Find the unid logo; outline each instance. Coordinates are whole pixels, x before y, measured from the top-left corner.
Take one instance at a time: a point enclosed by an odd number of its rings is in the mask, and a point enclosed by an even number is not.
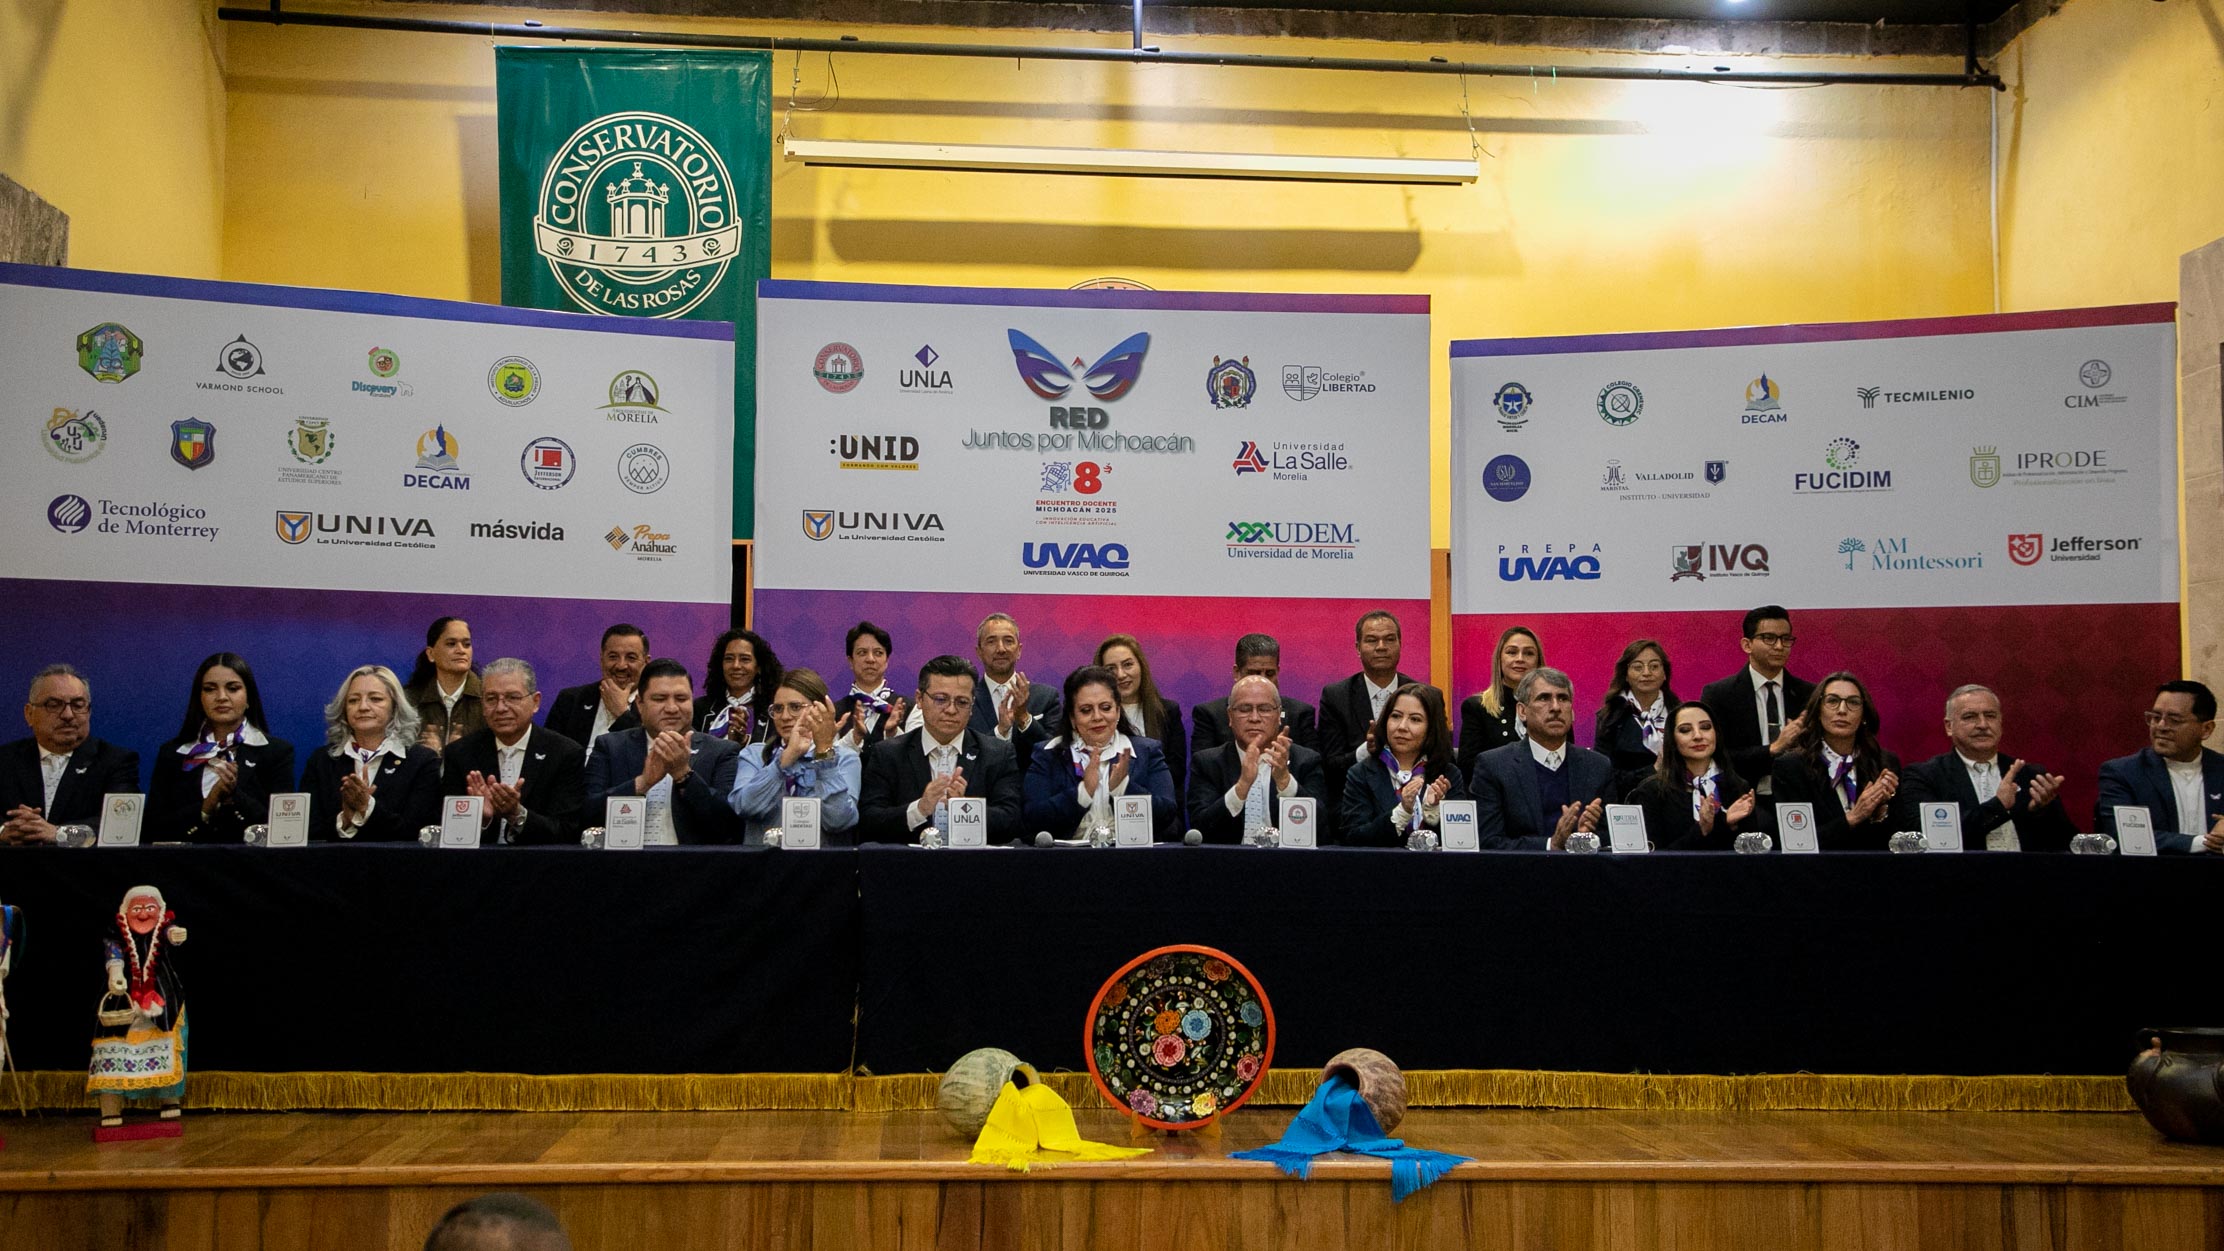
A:
[[[534,245],[574,304],[594,314],[675,318],[693,311],[717,288],[742,246],[731,178],[720,156],[699,132],[666,114],[628,110],[596,118],[574,132],[548,163],[536,204]]]

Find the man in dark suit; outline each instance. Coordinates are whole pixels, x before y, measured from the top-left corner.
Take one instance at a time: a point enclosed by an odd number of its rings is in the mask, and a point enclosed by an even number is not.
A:
[[[941,655],[930,660],[921,668],[917,694],[923,722],[919,728],[870,745],[863,754],[858,835],[860,842],[914,843],[921,829],[933,823],[936,809],[948,798],[979,797],[987,800],[987,836],[991,842],[1008,842],[1021,834],[1021,786],[1013,748],[999,739],[968,728],[974,704],[974,676],[971,664],[959,656]]]
[[[1946,702],[1945,729],[1954,749],[1905,769],[1901,788],[1911,804],[1952,801],[1959,805],[1965,851],[2067,851],[2070,838],[2078,831],[2057,796],[2064,779],[2027,760],[2019,760],[1999,750],[2004,715],[1997,694],[1982,685],[1965,685],[1952,692]]]
[[[1280,645],[1271,635],[1251,633],[1237,639],[1233,677],[1260,676],[1279,686]],[[1191,758],[1229,742],[1228,697],[1199,703],[1192,711]],[[1283,728],[1294,744],[1318,751],[1314,710],[1300,699],[1279,696]]]
[[[585,807],[585,755],[579,744],[555,731],[533,725],[541,700],[534,669],[524,660],[503,657],[487,665],[481,674],[481,698],[486,727],[456,740],[444,751],[443,790],[449,796],[474,795],[484,798],[482,844],[559,844],[577,840]]]
[[[1572,683],[1562,671],[1541,666],[1524,676],[1516,690],[1519,712],[1528,731],[1526,739],[1485,752],[1477,758],[1469,788],[1477,806],[1478,842],[1483,849],[1563,850],[1570,833],[1596,832],[1603,818],[1604,799],[1615,778],[1612,763],[1604,754],[1574,746],[1569,740],[1573,719]]]
[[[139,792],[137,753],[90,737],[91,707],[88,682],[69,665],[55,664],[40,670],[31,683],[24,714],[32,736],[0,746],[0,843],[13,844],[53,843],[57,826],[71,824],[98,825],[105,794]]]
[[[1285,704],[1272,680],[1258,675],[1238,676],[1228,699],[1218,701],[1227,712],[1232,739],[1191,757],[1186,808],[1191,826],[1200,831],[1206,843],[1238,844],[1250,829],[1282,826],[1282,801],[1289,798],[1322,799],[1325,778],[1319,753],[1295,742],[1283,720]],[[1328,819],[1326,804],[1316,802],[1315,840],[1322,846],[1333,842],[1324,827]]]
[[[601,681],[562,689],[552,700],[545,721],[546,727],[589,750],[604,733],[638,727],[641,719],[634,705],[637,683],[649,655],[649,642],[640,627],[622,623],[607,627],[602,637],[599,658]]]
[[[2101,765],[2095,829],[2114,835],[2117,806],[2144,806],[2149,812],[2158,852],[2224,854],[2224,755],[2202,746],[2215,729],[2217,710],[2216,696],[2202,683],[2180,679],[2160,685],[2146,717],[2151,744],[2132,755],[2110,760]]]
[[[739,838],[742,824],[727,802],[735,780],[740,746],[693,730],[693,681],[684,663],[663,657],[642,666],[637,706],[642,724],[603,735],[588,752],[585,821],[599,821],[611,796],[646,796],[650,801],[645,842],[652,845],[726,843]]]
[[[1800,729],[1800,715],[1813,691],[1813,684],[1788,673],[1785,668],[1794,639],[1787,610],[1774,604],[1751,609],[1743,618],[1741,647],[1750,662],[1735,675],[1704,686],[1701,699],[1715,712],[1718,738],[1717,757],[1728,759],[1738,776],[1753,780],[1763,795],[1771,789],[1772,756],[1788,748]]]
[[[1339,807],[1346,773],[1370,751],[1369,731],[1397,688],[1417,680],[1398,670],[1402,654],[1402,631],[1398,620],[1389,612],[1377,610],[1364,614],[1355,625],[1356,645],[1362,669],[1350,677],[1322,689],[1319,710],[1318,748],[1323,758],[1328,806]]]
[[[1035,686],[1017,668],[1022,646],[1016,621],[1004,613],[993,613],[984,619],[977,630],[976,649],[986,680],[974,699],[969,726],[976,734],[995,737],[1013,746],[1017,771],[1023,776],[1035,745],[1059,734],[1059,695],[1055,686]],[[921,719],[915,708],[912,721]]]

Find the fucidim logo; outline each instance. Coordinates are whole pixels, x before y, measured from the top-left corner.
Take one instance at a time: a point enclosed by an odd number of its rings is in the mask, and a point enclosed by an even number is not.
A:
[[[734,186],[719,152],[701,133],[672,117],[648,111],[623,111],[591,119],[557,147],[547,164],[535,208],[534,246],[570,300],[591,313],[675,318],[694,310],[718,288],[741,247],[741,225],[732,219]]]
[[[1223,409],[1247,407],[1256,394],[1257,384],[1255,375],[1248,365],[1248,356],[1225,359],[1215,356],[1212,367],[1208,371],[1206,381],[1208,395],[1214,407]]]
[[[1100,401],[1117,401],[1131,390],[1138,380],[1151,339],[1147,332],[1136,333],[1116,344],[1093,364],[1084,368],[1081,357],[1075,357],[1070,368],[1040,343],[1014,328],[1006,330],[1020,378],[1036,396],[1049,401],[1064,398],[1077,383]]]

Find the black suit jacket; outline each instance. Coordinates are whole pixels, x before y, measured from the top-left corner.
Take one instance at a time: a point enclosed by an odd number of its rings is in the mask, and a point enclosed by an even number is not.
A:
[[[693,731],[707,733],[711,724],[725,708],[723,698],[714,701],[706,695],[697,695],[695,703],[696,713],[692,726]],[[764,709],[754,709],[751,731],[747,739],[730,739],[740,745],[770,741],[772,734],[771,718]],[[629,714],[638,722],[637,714],[629,709]],[[593,712],[589,709],[590,725]]]
[[[2028,762],[2016,779],[2017,799],[2013,811],[2002,807],[1996,793],[1978,797],[1965,761],[1953,750],[1909,767],[1903,777],[1901,791],[1915,807],[1919,820],[1922,803],[1955,801],[1960,807],[1965,851],[1985,852],[1986,834],[2013,819],[2021,849],[2036,852],[2066,852],[2072,836],[2077,832],[2058,796],[2042,808],[2032,809],[2028,790],[2031,778],[2045,772],[2044,767]],[[2018,761],[2003,751],[1995,761],[2003,777]]]
[[[1750,664],[1732,676],[1704,686],[1701,698],[1715,714],[1717,726],[1717,756],[1728,761],[1732,769],[1745,779],[1771,778],[1773,767],[1763,727],[1755,705],[1756,694]],[[1803,711],[1814,685],[1785,671],[1780,679],[1784,699],[1783,718],[1786,723]]]
[[[547,728],[570,739],[585,750],[593,746],[588,742],[601,700],[600,681],[559,690],[549,704],[542,723]],[[613,721],[607,734],[640,726],[637,708],[630,707]]]
[[[1378,758],[1355,764],[1346,777],[1338,824],[1340,842],[1347,846],[1403,846],[1404,832],[1392,824],[1390,817],[1400,801],[1393,778]],[[1424,775],[1430,784],[1440,775],[1452,779],[1443,798],[1452,802],[1472,798],[1454,761],[1430,768]]]
[[[682,844],[720,844],[739,840],[743,824],[729,805],[741,748],[733,742],[691,731],[689,777],[674,788],[671,812],[675,839]],[[595,741],[587,756],[585,824],[597,824],[604,815],[608,798],[635,796],[634,783],[648,760],[648,734],[638,723],[625,731],[611,730]]]
[[[1666,785],[1655,773],[1641,780],[1629,792],[1625,802],[1637,805],[1644,812],[1647,837],[1658,851],[1733,851],[1736,834],[1749,831],[1765,831],[1767,820],[1761,804],[1740,824],[1733,826],[1718,813],[1711,833],[1703,833],[1693,810],[1691,790],[1686,787]],[[1726,809],[1753,788],[1732,771],[1718,772],[1721,804]]]
[[[2224,813],[2224,755],[2205,747],[2202,752],[2205,801],[2201,827],[2185,831],[2178,828],[2183,822],[2164,760],[2149,746],[2136,753],[2104,762],[2099,771],[2095,829],[2113,836],[2115,832],[2114,809],[2118,806],[2142,806],[2148,808],[2158,853],[2187,853],[2206,834],[2210,825]]]
[[[1014,752],[1016,769],[1023,780],[1036,746],[1061,733],[1060,713],[1061,699],[1058,690],[1049,685],[1030,682],[1027,704],[1031,719],[1025,729],[1015,728],[1007,742]],[[990,689],[984,680],[977,688],[968,728],[985,737],[994,737],[998,714],[990,695]]]
[[[405,758],[381,757],[374,781],[372,814],[351,839],[357,842],[401,842],[417,840],[421,829],[440,820],[440,757],[428,747],[412,744]],[[311,752],[301,776],[300,790],[310,795],[310,840],[315,841],[338,841],[337,819],[341,811],[340,790],[341,780],[355,770],[351,758],[332,755],[329,747],[320,747]]]
[[[1340,809],[1345,777],[1354,765],[1354,753],[1365,741],[1373,719],[1364,672],[1322,688],[1318,711],[1318,749],[1322,754],[1330,806]],[[1392,682],[1393,690],[1416,680],[1399,671]]]
[[[1230,743],[1196,753],[1191,762],[1186,806],[1190,826],[1199,830],[1207,844],[1240,844],[1244,821],[1240,814],[1232,815],[1226,809],[1225,794],[1241,775],[1240,751]],[[1292,742],[1289,769],[1298,797],[1316,799],[1316,840],[1321,846],[1334,844],[1334,822],[1324,798],[1325,777],[1320,753]],[[1281,827],[1282,796],[1270,786],[1269,825]]]
[[[198,735],[191,739],[173,738],[158,748],[148,792],[144,830],[149,841],[189,841],[195,843],[242,843],[247,825],[267,823],[270,794],[289,790],[295,782],[296,755],[292,744],[270,737],[262,747],[238,743],[231,752],[238,774],[228,799],[203,817],[200,770],[186,770],[178,748],[198,739]]]
[[[1190,754],[1193,759],[1230,741],[1227,719],[1228,697],[1222,697],[1196,705],[1192,711]],[[1319,742],[1315,727],[1314,709],[1302,701],[1286,695],[1280,697],[1282,713],[1282,728],[1288,732],[1293,744],[1319,752]]]
[[[489,820],[482,833],[482,846],[496,840],[512,844],[557,844],[577,842],[586,805],[585,752],[575,741],[543,726],[530,730],[520,774],[521,800],[527,816],[522,825],[499,837],[500,819]],[[468,773],[475,771],[493,781],[499,778],[498,746],[492,729],[482,729],[453,742],[443,754],[443,793],[448,796],[467,795]]]
[[[917,835],[906,823],[905,810],[922,795],[933,773],[921,743],[924,727],[867,746],[861,764],[858,835],[859,842],[915,843]],[[993,843],[1008,842],[1020,836],[1022,821],[1021,779],[1012,745],[969,729],[961,737],[959,767],[965,774],[965,795],[987,799],[987,837]]]
[[[48,811],[36,740],[28,737],[0,746],[0,816],[20,805],[41,811],[43,818],[53,825],[82,824],[97,827],[103,814],[103,796],[113,793],[139,794],[138,758],[136,752],[90,737],[73,751],[56,792],[53,807]]]
[[[1128,723],[1123,711],[1120,727],[1130,738],[1151,737],[1159,746],[1177,798],[1176,807],[1180,806],[1179,797],[1185,793],[1189,759],[1188,735],[1185,730],[1181,707],[1172,700],[1162,700],[1163,714],[1161,735],[1152,736]]]
[[[1484,706],[1480,694],[1467,697],[1460,705],[1458,733],[1455,759],[1461,773],[1471,778],[1475,762],[1483,753],[1523,740],[1517,728],[1518,707],[1510,690],[1500,687],[1500,712],[1494,717]]]
[[[1485,850],[1547,850],[1553,830],[1538,828],[1540,802],[1533,755],[1527,742],[1516,742],[1484,753],[1475,763],[1468,787],[1477,805],[1478,843]],[[1608,799],[1614,772],[1610,761],[1602,754],[1575,746],[1568,742],[1561,767],[1568,777],[1570,802],[1588,805],[1591,801]],[[1608,842],[1602,816],[1596,828],[1604,847]]]
[[[1823,767],[1794,751],[1774,758],[1772,795],[1766,801],[1768,805],[1803,802],[1814,805],[1818,846],[1825,851],[1852,850],[1885,850],[1891,833],[1918,830],[1917,811],[1898,758],[1890,752],[1883,752],[1883,768],[1902,774],[1902,784],[1890,801],[1861,826],[1851,825]],[[1864,789],[1874,778],[1857,776],[1858,785]]]

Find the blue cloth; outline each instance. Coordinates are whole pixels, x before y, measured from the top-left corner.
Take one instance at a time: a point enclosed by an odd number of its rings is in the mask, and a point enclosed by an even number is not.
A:
[[[1531,763],[1537,783],[1539,801],[1538,828],[1548,834],[1555,829],[1565,807],[1571,800],[1567,761],[1563,759],[1562,767],[1557,770],[1548,769],[1532,757]]]
[[[1430,1184],[1470,1158],[1406,1146],[1401,1139],[1383,1137],[1378,1122],[1347,1074],[1337,1073],[1322,1083],[1276,1144],[1230,1154],[1232,1158],[1267,1161],[1300,1180],[1307,1177],[1314,1157],[1340,1151],[1372,1156],[1391,1161],[1394,1203]]]
[[[856,750],[837,742],[830,757],[806,756],[784,770],[777,762],[785,744],[775,741],[750,745],[739,754],[728,803],[744,821],[744,844],[754,846],[762,845],[764,831],[780,822],[780,801],[788,796],[820,798],[822,846],[849,846],[858,818],[856,799],[860,789],[861,763]]]

